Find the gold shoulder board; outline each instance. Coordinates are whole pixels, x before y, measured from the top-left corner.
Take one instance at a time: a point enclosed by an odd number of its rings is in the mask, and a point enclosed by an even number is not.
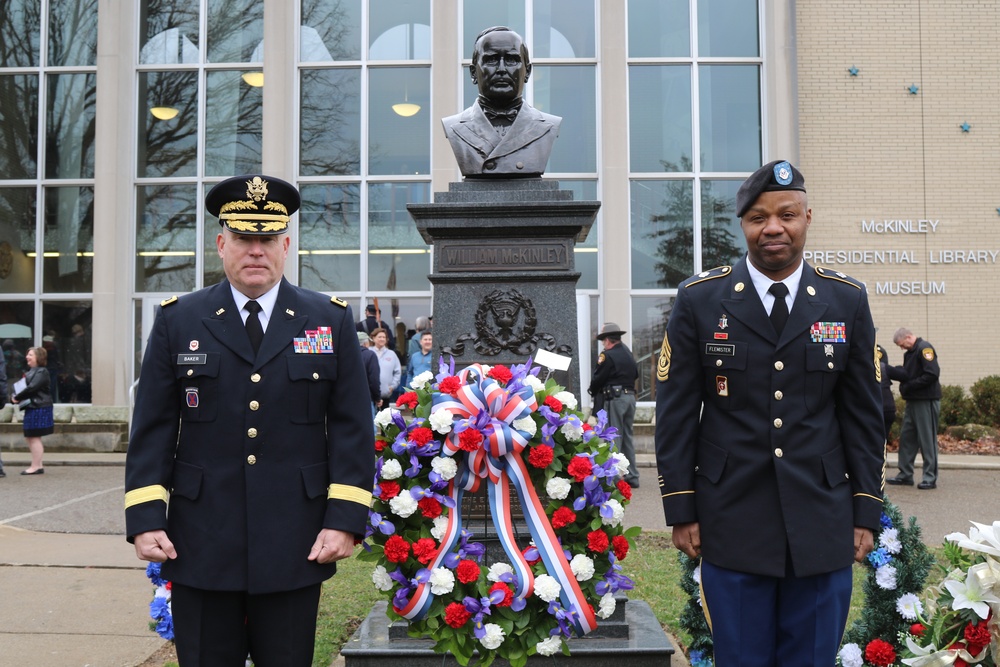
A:
[[[689,282],[685,285],[685,288],[689,288],[696,284],[710,280],[726,276],[732,271],[732,267],[727,265],[718,267],[704,271],[692,277]]]
[[[336,296],[331,296],[331,302],[334,304],[343,308],[347,308],[348,304],[345,300],[341,299]]]
[[[160,306],[165,307],[174,303],[178,301],[178,297],[175,295],[161,301]]]
[[[836,271],[827,267],[817,266],[815,269],[816,274],[823,278],[838,281],[852,286],[858,289],[862,289],[862,283],[840,271]]]

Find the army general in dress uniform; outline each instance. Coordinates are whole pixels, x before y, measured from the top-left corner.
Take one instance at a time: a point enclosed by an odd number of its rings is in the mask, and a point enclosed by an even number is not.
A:
[[[717,665],[778,667],[834,665],[848,614],[852,583],[851,565],[870,552],[883,508],[884,436],[873,323],[864,285],[841,273],[805,263],[802,253],[811,219],[802,174],[786,161],[769,163],[749,177],[737,193],[737,207],[749,254],[733,266],[711,269],[680,284],[658,361],[656,447],[664,512],[676,546],[692,557],[702,557],[703,606],[712,630]]]
[[[249,653],[257,667],[309,666],[312,661],[317,609],[322,582],[335,574],[335,561],[351,556],[355,540],[365,533],[374,472],[374,448],[368,392],[351,310],[345,302],[291,285],[282,275],[289,244],[289,218],[299,208],[299,194],[291,184],[262,174],[224,180],[208,193],[205,206],[223,225],[216,242],[227,279],[214,286],[160,304],[142,363],[126,465],[125,528],[140,560],[164,562],[162,575],[173,582],[172,603],[178,659],[183,666],[242,666]]]

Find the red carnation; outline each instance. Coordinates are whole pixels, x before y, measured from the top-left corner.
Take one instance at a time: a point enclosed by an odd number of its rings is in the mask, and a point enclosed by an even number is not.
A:
[[[453,628],[458,629],[464,626],[471,617],[471,613],[460,603],[454,602],[446,606],[445,613],[445,623]]]
[[[409,440],[420,446],[426,445],[429,442],[434,439],[434,435],[431,429],[424,427],[418,427],[409,432]]]
[[[461,382],[459,378],[455,376],[450,376],[443,379],[439,384],[438,389],[441,393],[453,395],[461,388]]]
[[[455,571],[456,577],[460,582],[467,584],[476,581],[480,575],[480,566],[474,561],[468,559],[460,561]]]
[[[545,445],[539,445],[530,449],[528,460],[529,464],[537,468],[543,469],[549,466],[552,462],[554,457],[553,448]]]
[[[513,592],[507,584],[503,582],[496,582],[489,590],[490,595],[495,591],[502,591],[504,595],[503,599],[495,604],[501,607],[508,607],[512,604],[513,596]]]
[[[587,536],[588,550],[597,553],[603,553],[607,551],[609,547],[609,540],[607,534],[601,530],[591,531]]]
[[[552,395],[546,397],[543,404],[550,408],[552,410],[557,413],[561,412],[563,409],[563,404],[557,399]]]
[[[551,522],[554,529],[560,529],[576,521],[576,514],[569,507],[559,507],[553,514]]]
[[[571,461],[567,467],[567,473],[571,475],[577,482],[581,482],[592,473],[592,463],[587,457],[576,456]]]
[[[386,557],[390,562],[399,563],[403,563],[408,559],[410,548],[410,544],[404,539],[397,535],[392,535],[387,540],[384,547],[384,552]]]
[[[512,374],[508,367],[502,365],[499,365],[492,367],[487,376],[496,380],[501,384],[505,384],[511,380]]]
[[[589,431],[593,430],[593,427],[587,422],[583,422],[582,425],[582,429],[585,431]]]
[[[974,656],[979,654],[990,642],[990,635],[986,622],[982,622],[975,624],[970,622],[966,626],[963,634],[968,646],[968,652]]]
[[[864,654],[866,661],[878,667],[888,667],[896,661],[896,654],[891,644],[881,639],[875,638],[866,646]]]
[[[467,428],[459,434],[460,446],[460,450],[472,452],[478,450],[484,438],[483,434],[478,430],[471,428]]]
[[[375,448],[376,452],[382,452],[389,443],[386,440],[376,439],[375,444]]]
[[[424,518],[432,520],[436,518],[442,514],[442,506],[440,502],[434,498],[426,497],[418,501],[418,506]]]
[[[629,544],[627,539],[622,535],[618,535],[612,538],[611,543],[614,552],[617,560],[620,561],[625,559],[629,550]]]
[[[625,499],[625,500],[630,501],[632,497],[632,489],[630,485],[624,480],[619,480],[616,484],[617,489],[621,492]]]
[[[418,403],[418,398],[416,392],[410,391],[402,394],[397,398],[396,405],[398,407],[406,406],[411,410],[415,409]]]
[[[920,623],[915,623],[910,626],[909,633],[916,637],[922,637],[926,630],[925,626]]]
[[[379,485],[381,489],[381,493],[380,497],[383,502],[387,502],[400,494],[401,488],[397,482],[393,481],[382,481]]]
[[[413,545],[413,553],[419,562],[426,565],[432,560],[436,554],[437,548],[435,540],[431,538],[419,538]]]

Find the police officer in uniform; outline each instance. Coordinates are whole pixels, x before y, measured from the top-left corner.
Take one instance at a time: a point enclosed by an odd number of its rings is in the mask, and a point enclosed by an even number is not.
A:
[[[900,328],[893,334],[893,342],[904,351],[903,365],[889,368],[892,379],[898,381],[901,395],[906,402],[899,440],[898,464],[899,474],[887,480],[889,484],[912,486],[916,451],[920,450],[923,461],[922,481],[916,486],[922,490],[935,489],[938,475],[938,445],[937,438],[942,391],[940,381],[940,366],[934,347],[907,328]]]
[[[637,365],[629,348],[623,343],[621,338],[625,333],[616,323],[605,323],[597,337],[597,341],[602,341],[604,350],[598,357],[597,364],[588,392],[595,398],[595,406],[600,405],[607,411],[609,425],[618,430],[618,448],[626,457],[629,463],[629,472],[625,480],[634,489],[640,485],[633,440],[633,426],[636,407],[635,386],[638,375]],[[599,396],[602,403],[596,402]]]
[[[297,189],[280,179],[258,174],[228,179],[215,186],[206,196],[206,208],[223,225],[216,242],[227,280],[189,295],[164,300],[156,315],[141,369],[126,465],[125,514],[127,535],[141,560],[163,562],[162,575],[173,583],[172,604],[178,660],[183,666],[243,667],[248,653],[257,667],[309,666],[312,662],[316,619],[321,583],[335,573],[336,561],[350,556],[367,523],[374,471],[374,442],[366,381],[351,311],[343,300],[292,286],[282,275],[289,244],[289,219],[301,204]]]
[[[864,285],[841,273],[804,262],[803,251],[811,218],[802,174],[785,160],[765,165],[742,184],[737,195],[737,211],[748,248],[747,256],[735,264],[706,271],[680,283],[664,337],[657,369],[656,452],[664,512],[674,545],[693,558],[701,557],[702,605],[712,628],[717,666],[780,667],[835,664],[850,604],[853,561],[861,562],[871,549],[883,508],[884,438],[873,322]]]

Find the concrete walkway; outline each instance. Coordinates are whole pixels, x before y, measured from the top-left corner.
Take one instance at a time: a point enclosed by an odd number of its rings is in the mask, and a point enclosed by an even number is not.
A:
[[[0,480],[0,663],[20,667],[137,667],[164,644],[148,627],[148,608],[153,591],[131,546],[124,539],[123,496],[124,454],[46,454],[44,476],[28,477],[18,475],[30,461],[27,453],[3,453],[7,477]],[[967,532],[969,519],[987,523],[1000,519],[1000,457],[942,456],[939,489],[921,492],[912,487],[888,487],[889,497],[907,515],[916,515],[927,543],[936,546],[947,532]],[[636,490],[626,515],[627,523],[652,531],[665,531],[651,454],[640,458],[641,487]],[[887,475],[895,475],[894,454]]]

